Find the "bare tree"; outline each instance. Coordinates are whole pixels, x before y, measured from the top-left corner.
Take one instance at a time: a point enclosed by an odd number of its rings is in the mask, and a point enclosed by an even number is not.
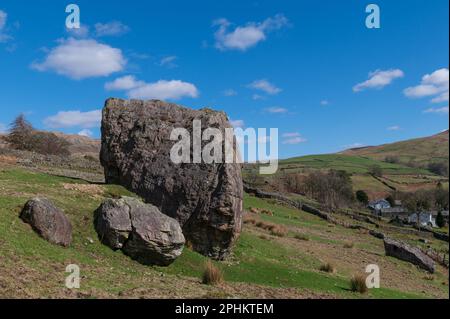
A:
[[[324,205],[331,210],[339,208],[350,204],[354,201],[354,197],[350,175],[344,171],[329,170],[328,172],[313,172],[304,181],[305,193]]]
[[[14,148],[21,150],[31,150],[32,147],[31,142],[31,137],[34,131],[33,126],[28,122],[23,114],[18,115],[10,125],[9,133],[6,139],[9,144]]]
[[[20,114],[10,125],[10,131],[5,140],[10,144],[12,148],[34,152],[47,155],[59,155],[64,156],[69,155],[68,147],[69,143],[64,139],[50,132],[37,131],[33,127],[26,119],[24,115]]]

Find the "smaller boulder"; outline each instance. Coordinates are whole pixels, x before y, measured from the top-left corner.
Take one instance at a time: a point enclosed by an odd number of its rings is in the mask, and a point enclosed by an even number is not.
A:
[[[175,219],[161,213],[158,208],[150,204],[146,204],[137,199],[128,197],[123,197],[119,199],[108,199],[103,202],[100,207],[96,210],[94,219],[95,227],[101,241],[114,250],[120,249],[127,255],[141,263],[147,265],[169,266],[175,259],[181,255],[185,242],[180,225]]]
[[[72,240],[72,226],[69,220],[61,210],[55,206],[46,198],[35,198],[28,201],[25,205],[19,217],[26,223],[30,224],[34,231],[40,235],[43,238],[51,243],[66,247],[70,245]]]
[[[130,208],[126,203],[124,199],[106,199],[96,211],[94,220],[95,228],[101,242],[105,244],[114,250],[122,249],[124,244],[127,240],[132,230],[130,215]]]
[[[435,270],[435,264],[433,260],[422,252],[418,247],[412,247],[405,243],[388,238],[384,238],[384,243],[385,251],[387,256],[391,256],[401,260],[409,262],[433,274]]]

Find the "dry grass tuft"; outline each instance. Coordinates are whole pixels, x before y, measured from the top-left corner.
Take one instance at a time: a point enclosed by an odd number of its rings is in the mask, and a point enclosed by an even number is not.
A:
[[[347,249],[350,249],[354,247],[354,243],[352,242],[349,242],[345,243],[343,247]]]
[[[368,291],[368,289],[366,285],[366,279],[364,276],[360,275],[355,275],[351,278],[350,283],[350,288],[352,292],[358,292],[362,294],[367,293]]]
[[[204,271],[202,279],[203,284],[212,285],[217,285],[223,282],[223,275],[220,269],[216,267],[210,260],[206,262]]]
[[[243,223],[246,224],[250,224],[255,225],[257,221],[256,218],[252,217],[253,216],[246,215],[245,217],[244,215]]]
[[[185,244],[185,247],[188,249],[193,250],[193,245],[191,241],[187,240]]]
[[[335,273],[336,271],[336,270],[335,266],[330,263],[326,263],[326,264],[321,265],[319,269],[324,272],[331,273]]]
[[[287,235],[288,231],[284,226],[280,225],[274,225],[274,227],[270,229],[270,232],[273,236],[284,237]]]
[[[282,225],[279,225],[259,220],[255,220],[254,224],[253,221],[249,221],[246,223],[251,223],[255,225],[256,227],[269,231],[271,235],[281,237],[285,237],[288,233],[288,231],[286,227]]]
[[[424,277],[425,280],[432,281],[434,280],[434,276],[430,274],[426,274]]]
[[[309,241],[309,237],[307,235],[301,234],[297,234],[293,237],[296,239],[304,241]]]
[[[3,163],[7,164],[11,164],[13,165],[17,163],[17,158],[13,156],[0,155],[0,162]]]

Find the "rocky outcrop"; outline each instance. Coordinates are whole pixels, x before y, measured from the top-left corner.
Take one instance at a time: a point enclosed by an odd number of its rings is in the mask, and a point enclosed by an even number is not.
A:
[[[127,255],[143,264],[166,266],[171,264],[175,259],[181,255],[185,242],[180,225],[175,219],[161,213],[155,206],[144,203],[137,199],[128,197],[123,197],[120,199],[106,199],[95,212],[94,225],[100,239],[105,244],[115,250],[121,249]]]
[[[34,231],[46,240],[52,243],[66,247],[70,245],[72,240],[72,226],[69,220],[61,210],[53,205],[48,199],[42,198],[35,198],[28,201],[25,205],[19,217],[25,222],[31,225]]]
[[[232,246],[241,231],[243,190],[240,164],[234,163],[230,164],[218,163],[207,164],[203,160],[199,163],[186,163],[176,164],[170,160],[170,151],[177,141],[169,139],[174,128],[185,128],[193,139],[193,120],[200,120],[202,130],[209,128],[219,129],[225,137],[224,130],[231,127],[225,114],[207,109],[199,110],[192,110],[177,105],[155,100],[149,101],[108,99],[103,110],[101,162],[104,167],[106,182],[120,184],[141,196],[145,201],[154,205],[163,213],[176,219],[182,227],[184,235],[196,251],[216,259],[223,259],[229,254]],[[210,141],[202,141],[202,147]]]
[[[418,248],[409,246],[408,244],[389,238],[384,238],[384,243],[385,251],[387,256],[391,256],[401,260],[409,262],[433,274],[435,270],[435,264],[431,258],[426,255]]]

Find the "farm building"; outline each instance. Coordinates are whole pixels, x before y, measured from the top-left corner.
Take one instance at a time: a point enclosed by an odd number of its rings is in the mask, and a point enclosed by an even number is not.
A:
[[[408,222],[412,224],[417,224],[419,218],[419,224],[422,226],[437,227],[435,218],[431,212],[422,212],[420,213],[415,213],[411,214],[408,218]]]
[[[376,200],[369,202],[368,206],[369,208],[370,209],[374,211],[379,211],[382,209],[391,208],[391,206],[389,202],[385,199],[379,199],[377,200]]]

